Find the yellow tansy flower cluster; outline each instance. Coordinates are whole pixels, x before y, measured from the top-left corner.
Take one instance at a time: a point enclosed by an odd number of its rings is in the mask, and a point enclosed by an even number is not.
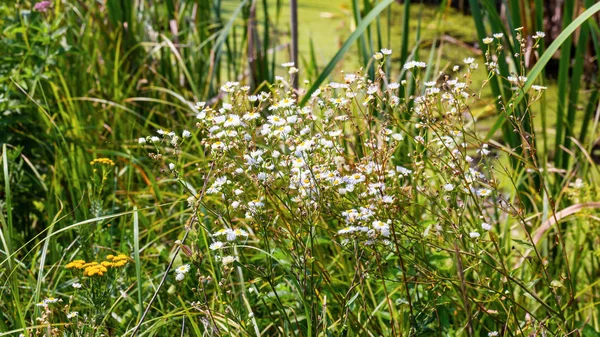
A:
[[[110,264],[106,266],[115,267],[117,267],[115,268],[121,267],[127,264],[128,262],[128,257],[124,254],[119,254],[115,256],[111,254],[110,253],[107,257],[108,261],[104,261],[103,264],[106,263]]]
[[[98,164],[103,165],[114,166],[115,164],[111,159],[107,158],[97,158],[90,162],[90,165]]]
[[[95,275],[99,276],[103,276],[105,272],[107,272],[109,268],[119,268],[125,266],[128,262],[128,257],[124,254],[120,254],[116,255],[109,254],[106,260],[99,263],[95,261],[91,262],[86,262],[83,260],[75,260],[67,264],[66,267],[68,269],[76,268],[74,269],[83,269],[83,275],[91,277]]]

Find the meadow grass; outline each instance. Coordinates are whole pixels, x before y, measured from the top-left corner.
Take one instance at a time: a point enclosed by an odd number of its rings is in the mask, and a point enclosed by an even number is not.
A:
[[[598,168],[593,150],[598,136],[598,90],[593,83],[582,83],[584,41],[597,51],[598,25],[583,18],[597,12],[599,5],[587,0],[584,13],[551,45],[529,37],[542,28],[539,16],[524,18],[514,7],[507,27],[485,0],[473,17],[459,15],[444,4],[434,7],[378,1],[329,2],[322,11],[335,13],[333,19],[319,18],[312,4],[300,3],[300,19],[311,26],[301,32],[299,73],[280,64],[288,61],[288,5],[278,1],[134,3],[110,1],[53,2],[46,12],[27,2],[0,5],[2,33],[0,59],[2,168],[0,194],[0,336],[203,335],[259,336],[540,335],[599,335],[597,306]],[[557,84],[544,78],[545,63],[555,51],[563,52]],[[446,34],[462,42],[479,39],[480,53],[443,39]],[[564,45],[579,38],[573,65]],[[305,94],[292,91],[288,83],[298,75]],[[522,55],[539,55],[540,63],[525,65]],[[482,40],[501,31],[505,34],[487,47]]]

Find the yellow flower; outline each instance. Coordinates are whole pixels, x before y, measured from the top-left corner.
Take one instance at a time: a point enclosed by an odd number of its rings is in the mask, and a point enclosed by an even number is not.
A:
[[[107,158],[97,158],[90,162],[90,165],[93,165],[98,164],[103,165],[114,166],[115,164],[111,159]]]
[[[98,265],[98,262],[94,262],[96,261],[92,262],[89,262],[82,265],[83,266],[79,268],[81,269],[82,268],[86,268]]]
[[[127,265],[127,260],[121,260],[116,262],[115,262],[113,266],[116,267],[121,267],[125,265],[126,263]]]
[[[85,263],[85,261],[83,260],[74,260],[66,265],[66,268],[69,269],[74,268],[81,269]]]
[[[117,260],[126,260],[129,258],[124,254],[120,254],[114,259]]]
[[[73,268],[80,269],[84,269],[83,274],[85,276],[103,276],[107,272],[109,268],[117,268],[125,266],[129,261],[128,256],[124,254],[112,255],[114,254],[109,254],[106,261],[96,262],[97,261],[87,262],[87,263],[83,260],[75,260],[67,264],[66,268],[70,269]]]
[[[97,265],[90,266],[85,269],[83,273],[84,276],[92,276],[94,275],[103,276],[103,273],[108,271],[108,269],[104,266],[100,264],[95,264]]]

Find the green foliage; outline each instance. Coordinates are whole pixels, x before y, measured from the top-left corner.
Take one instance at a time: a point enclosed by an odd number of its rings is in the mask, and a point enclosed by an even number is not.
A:
[[[287,81],[276,80],[287,71],[279,64],[289,60],[287,3],[277,0],[109,1],[52,1],[48,12],[33,11],[34,1],[0,2],[0,145],[0,336],[45,334],[71,336],[130,335],[138,325],[140,335],[218,335],[218,330],[241,336],[484,335],[496,329],[509,336],[530,333],[598,335],[597,291],[598,181],[600,173],[593,152],[598,135],[598,77],[583,64],[587,51],[600,52],[598,23],[591,18],[600,8],[593,0],[564,2],[563,31],[552,44],[542,39],[529,55],[539,55],[538,63],[526,61],[519,38],[543,29],[543,1],[509,1],[506,21],[489,0],[470,1],[472,17],[458,15],[445,0],[437,7],[377,0],[340,2],[338,17],[326,20],[314,3],[299,1],[316,27],[301,27],[300,80],[307,79],[303,92],[288,92]],[[203,196],[213,179],[226,170],[206,147],[208,134],[196,128],[196,100],[216,109],[229,100],[220,87],[233,80],[249,86],[246,95],[271,93],[271,100],[287,97],[319,110],[310,94],[330,80],[342,81],[337,71],[356,66],[384,92],[390,82],[406,83],[398,88],[398,107],[382,100],[358,124],[346,127],[342,146],[351,159],[368,155],[363,131],[380,125],[405,136],[393,154],[394,165],[424,165],[424,175],[397,185],[401,206],[382,215],[403,222],[392,252],[383,245],[371,250],[358,239],[348,246],[337,232],[345,223],[338,213],[358,205],[359,196],[325,200],[332,208],[320,215],[302,213],[302,222],[281,207],[289,204],[289,194],[277,200],[275,190],[268,194],[269,214],[253,225],[223,212],[231,203],[213,196],[191,209],[187,198]],[[435,120],[421,121],[414,115],[415,97],[427,93],[423,82],[436,81],[444,93],[446,81],[456,78],[471,84],[473,99],[461,112],[472,117],[465,127],[469,132],[469,155],[486,171],[496,204],[487,204],[476,198],[464,209],[456,190],[449,201],[416,188],[421,185],[442,191],[442,179],[454,180],[439,167],[447,167],[428,146],[447,128],[450,117],[436,116]],[[211,246],[213,230],[242,223],[252,236],[229,253],[238,258],[225,269]],[[466,81],[463,72],[450,69],[474,53],[465,49],[477,36],[482,52],[497,57],[499,76],[474,71]],[[64,267],[73,260],[100,261],[119,252],[129,256],[127,267],[94,279]],[[163,149],[138,140],[162,128],[167,132],[192,131],[189,139]],[[478,226],[481,213],[494,221],[494,230],[480,241],[469,240],[467,229]],[[551,57],[560,53],[557,82],[546,77]],[[339,44],[326,40],[319,28],[338,25]],[[427,61],[427,67],[418,73],[403,68],[408,61]],[[484,140],[490,140],[490,162],[475,152]],[[463,224],[451,234],[435,232],[439,224]],[[515,92],[508,77],[524,75],[528,80]],[[499,31],[505,35],[490,48],[481,40]],[[372,56],[385,47],[395,51],[381,63]],[[180,265],[192,265],[182,284],[176,281]],[[534,82],[548,86],[548,96],[530,90]],[[241,180],[248,191],[261,192],[253,182]],[[445,127],[421,134],[423,124]],[[348,114],[368,111],[358,103]],[[425,136],[425,145],[412,141],[415,135]],[[273,113],[261,105],[261,117]],[[66,316],[78,310],[76,322]],[[306,225],[307,219],[318,225],[313,229]],[[82,282],[84,290],[72,286]]]

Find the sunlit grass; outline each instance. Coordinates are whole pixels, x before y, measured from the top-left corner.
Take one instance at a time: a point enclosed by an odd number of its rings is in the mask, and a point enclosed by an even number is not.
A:
[[[165,1],[161,3],[109,1],[52,2],[49,12],[38,12],[29,1],[0,5],[0,111],[0,142],[2,146],[0,186],[0,336],[41,334],[71,336],[130,335],[139,326],[139,335],[219,335],[216,330],[239,336],[421,335],[484,335],[495,330],[509,337],[546,330],[550,335],[596,334],[600,327],[594,295],[597,289],[598,166],[589,152],[598,136],[596,83],[580,83],[582,47],[597,48],[598,25],[591,21],[574,23],[588,30],[573,37],[579,49],[558,49],[576,58],[562,57],[559,79],[549,80],[540,75],[531,80],[548,87],[542,97],[518,113],[531,114],[538,160],[532,160],[521,121],[492,135],[488,162],[478,151],[493,124],[507,115],[500,110],[479,49],[478,23],[491,35],[501,28],[512,36],[513,27],[490,16],[466,16],[449,7],[393,3],[376,15],[368,15],[381,1],[300,1],[300,88],[309,88],[323,74],[319,88],[361,68],[374,79],[379,65],[386,75],[375,95],[381,100],[388,82],[407,80],[398,88],[402,109],[383,104],[377,114],[366,113],[360,100],[349,110],[358,123],[342,128],[348,134],[341,144],[353,167],[372,150],[363,147],[364,130],[382,130],[384,126],[404,135],[391,161],[424,175],[393,187],[403,206],[381,215],[403,221],[392,226],[401,238],[391,251],[368,250],[360,240],[345,246],[338,231],[347,225],[341,213],[359,205],[359,195],[318,200],[329,208],[321,214],[285,209],[292,191],[280,196],[289,184],[271,191],[261,190],[254,180],[235,180],[250,194],[268,195],[268,214],[259,225],[249,223],[244,214],[214,212],[230,206],[233,198],[208,197],[196,208],[188,206],[190,196],[203,197],[215,177],[226,171],[222,159],[207,149],[207,134],[198,125],[196,100],[218,109],[230,98],[219,88],[229,80],[251,87],[241,97],[270,91],[269,103],[287,96],[292,103],[302,100],[302,92],[288,92],[289,69],[280,65],[289,60],[289,9],[286,1]],[[445,116],[422,122],[410,112],[426,81],[434,81],[444,94],[447,89],[438,72],[463,81],[466,69],[463,59],[473,57],[481,68],[469,74],[471,99],[464,109],[469,146],[466,152],[476,167],[486,167],[487,185],[503,203],[487,203],[476,197],[459,217],[460,206],[434,194],[460,182],[430,144],[453,124]],[[230,253],[226,268],[210,247],[215,238],[209,235],[226,225],[239,225],[251,235]],[[99,263],[122,253],[127,256],[126,265],[89,277],[65,265],[76,259]],[[161,129],[181,138],[174,144],[156,148],[146,137]],[[256,4],[255,62],[248,61],[250,4]],[[532,15],[521,23],[530,34],[540,29],[540,12],[530,12],[535,1],[523,5]],[[418,81],[402,67],[411,59],[426,62]],[[438,223],[466,225],[450,236],[433,234]],[[495,223],[489,236],[482,231],[479,213]],[[372,56],[383,47],[394,51],[381,63]],[[344,54],[336,55],[353,32],[356,38]],[[482,241],[469,240],[472,228],[484,235]],[[515,99],[504,93],[500,99],[506,107]],[[414,142],[414,136],[426,136],[425,147]],[[273,113],[265,107],[256,114],[264,118]],[[234,112],[242,114],[249,106],[234,106]],[[510,20],[522,21],[513,7]],[[507,69],[519,69],[510,56]],[[254,142],[267,151],[274,144]],[[298,219],[312,219],[314,230]],[[338,113],[336,104],[328,100],[325,105]],[[504,39],[507,49],[515,47],[512,39]],[[312,104],[321,117],[329,113]],[[484,15],[492,2],[483,1]],[[368,17],[373,20],[369,25],[359,24]],[[428,122],[430,133],[420,134]],[[540,47],[538,57],[550,46]],[[558,111],[566,118],[557,122]]]

